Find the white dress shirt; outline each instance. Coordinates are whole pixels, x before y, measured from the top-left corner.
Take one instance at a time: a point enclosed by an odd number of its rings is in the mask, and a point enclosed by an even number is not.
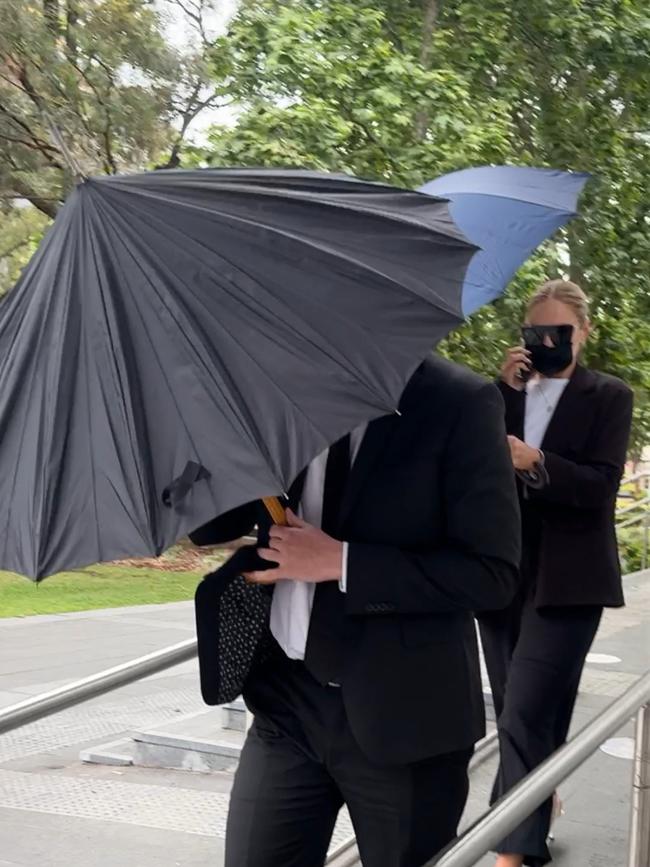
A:
[[[275,585],[270,614],[270,626],[272,634],[289,658],[299,660],[304,659],[316,583],[288,580],[281,580]],[[299,515],[307,522],[317,527],[321,527],[325,477],[328,454],[328,448],[311,462],[306,472],[299,510]],[[363,424],[351,432],[351,461],[355,460],[367,426]],[[340,590],[345,591],[347,575],[347,545],[344,544]]]
[[[536,377],[527,384],[526,390],[524,434],[524,441],[533,448],[540,448],[549,425],[561,396],[569,381],[568,379]]]

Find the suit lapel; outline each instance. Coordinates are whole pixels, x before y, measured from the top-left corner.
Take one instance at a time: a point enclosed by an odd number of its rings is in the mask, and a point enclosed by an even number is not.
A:
[[[504,399],[506,414],[506,427],[508,434],[513,435],[522,440],[524,439],[525,399],[525,392],[505,386],[500,389]]]
[[[583,398],[593,390],[595,379],[594,375],[587,369],[578,365],[561,396],[549,423],[541,446],[543,450],[560,451],[567,445],[569,433],[575,430],[576,424],[580,422],[583,410]]]
[[[384,449],[388,439],[400,424],[400,417],[397,413],[385,416],[369,423],[361,444],[356,458],[351,468],[341,506],[339,526],[342,526],[347,519],[360,492],[367,475]]]
[[[391,437],[407,421],[400,413],[409,418],[411,409],[416,406],[420,396],[420,381],[426,369],[423,363],[414,373],[404,389],[399,404],[399,412],[383,416],[369,423],[357,455],[351,469],[340,509],[339,532],[349,517],[368,475],[387,446]]]

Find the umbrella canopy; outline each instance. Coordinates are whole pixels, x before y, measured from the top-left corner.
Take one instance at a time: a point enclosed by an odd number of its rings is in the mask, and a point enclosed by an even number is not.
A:
[[[589,175],[548,169],[508,166],[483,166],[459,171],[439,177],[420,188],[421,192],[448,199],[451,215],[458,226],[480,249],[468,268],[463,296],[463,313],[468,315],[500,295],[517,270],[540,244],[576,215],[577,201]]]
[[[37,579],[62,570],[122,557],[158,554],[199,524],[246,501],[281,493],[317,453],[357,424],[394,411],[406,382],[427,352],[463,318],[465,275],[475,250],[455,224],[444,200],[347,177],[300,171],[202,170],[162,172],[91,179],[76,187],[16,287],[0,305],[0,567]]]

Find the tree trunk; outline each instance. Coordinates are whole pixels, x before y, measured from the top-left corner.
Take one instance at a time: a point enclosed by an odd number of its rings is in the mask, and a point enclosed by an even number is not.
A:
[[[419,57],[420,65],[426,70],[430,69],[432,60],[433,50],[432,38],[435,30],[440,10],[441,0],[425,0],[421,47]],[[429,120],[429,116],[427,110],[422,110],[416,114],[414,131],[417,140],[420,141],[425,137]]]
[[[53,33],[58,34],[60,25],[59,16],[59,0],[43,0],[43,12],[49,28],[51,29]]]
[[[76,28],[79,17],[76,0],[67,0],[66,9],[66,24],[65,35],[68,57],[73,60],[76,60],[77,53]]]
[[[59,205],[56,201],[42,197],[32,189],[30,185],[13,176],[10,182],[16,194],[21,196],[28,200],[41,212],[52,219],[56,217],[58,211]]]
[[[579,285],[587,292],[586,277],[582,265],[580,253],[581,253],[579,241],[579,231],[575,224],[567,227],[567,237],[569,252],[569,279]]]

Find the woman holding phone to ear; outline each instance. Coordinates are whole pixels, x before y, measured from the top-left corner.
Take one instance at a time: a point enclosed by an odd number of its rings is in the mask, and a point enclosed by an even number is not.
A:
[[[556,279],[542,285],[531,297],[522,331],[522,346],[510,349],[502,369],[500,388],[506,403],[506,424],[512,459],[519,480],[523,540],[522,579],[519,597],[505,610],[480,616],[479,623],[499,728],[501,759],[492,799],[496,800],[565,743],[585,658],[596,633],[604,607],[618,607],[624,604],[614,524],[616,497],[625,462],[632,415],[633,394],[623,381],[580,365],[580,353],[590,334],[588,300],[579,285]],[[542,865],[551,860],[547,842],[552,815],[559,805],[555,797],[540,807],[499,845],[496,867]]]

